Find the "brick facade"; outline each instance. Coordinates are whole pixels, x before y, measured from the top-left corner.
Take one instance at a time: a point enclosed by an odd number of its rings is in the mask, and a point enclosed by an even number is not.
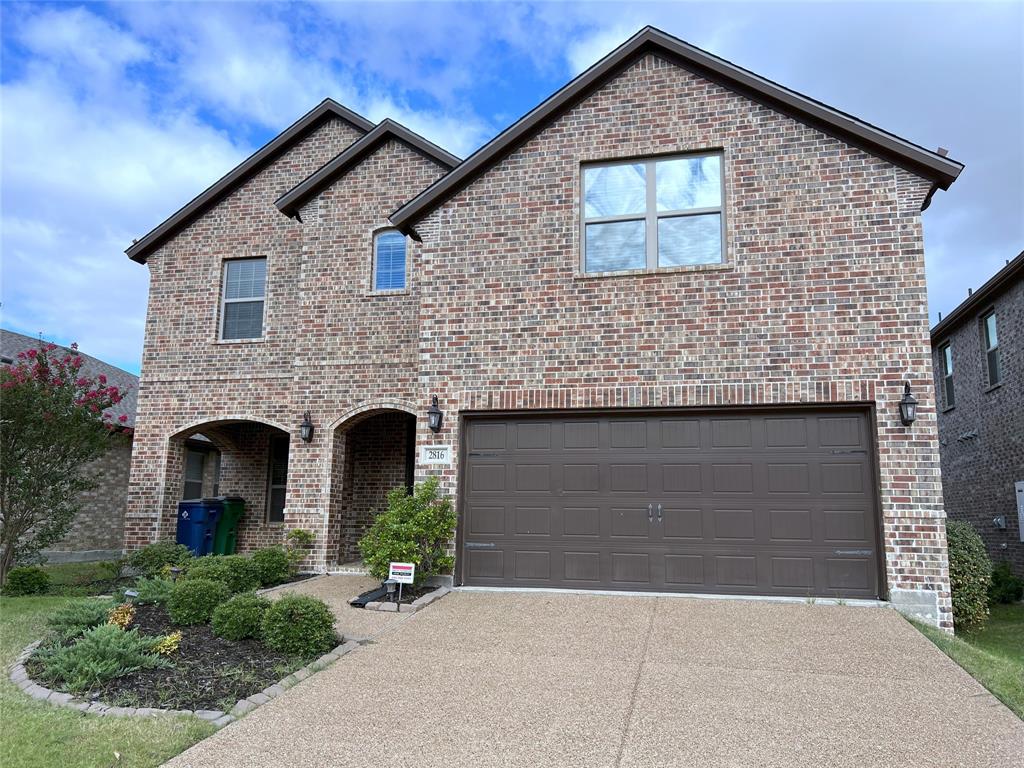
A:
[[[132,439],[127,437],[117,436],[112,438],[108,451],[100,458],[83,467],[82,472],[95,480],[96,487],[81,494],[79,498],[81,507],[66,535],[43,553],[50,561],[57,562],[85,557],[90,553],[95,557],[109,556],[122,550],[124,543],[124,527],[132,449]]]
[[[286,429],[292,434],[286,524],[315,529],[319,540],[309,564],[320,569],[332,562],[346,535],[346,475],[356,420],[389,410],[415,414],[417,445],[448,443],[458,456],[460,412],[495,409],[672,407],[856,402],[872,409],[876,436],[887,584],[893,600],[949,629],[951,619],[927,314],[920,210],[931,182],[647,53],[567,111],[426,217],[416,228],[422,243],[410,240],[409,289],[387,296],[370,292],[371,235],[388,224],[388,214],[441,176],[441,168],[399,142],[387,143],[301,209],[301,225],[279,215],[276,224],[257,211],[259,200],[269,212],[286,176],[295,183],[350,138],[336,128],[309,137],[269,169],[149,257],[152,284],[129,518],[130,539],[147,541],[158,518],[174,515],[160,488],[180,470],[172,438],[201,421],[244,419]],[[579,275],[579,164],[590,161],[709,149],[724,150],[726,254],[725,264],[605,278]],[[267,341],[223,345],[214,341],[222,259],[253,254],[268,254]],[[897,403],[908,380],[921,403],[918,421],[909,430],[899,423]],[[446,468],[417,465],[416,478],[439,473],[447,493],[457,496],[458,461]],[[423,415],[433,393],[447,416],[440,434],[428,432]],[[308,408],[317,427],[311,443],[300,442],[296,428]],[[260,222],[235,232],[243,211]],[[229,202],[244,193],[245,205]]]
[[[934,364],[937,393],[942,391],[940,349],[948,342],[952,351],[955,406],[940,412],[938,421],[945,507],[949,517],[969,521],[983,538],[993,562],[1008,561],[1017,574],[1024,576],[1024,545],[1021,541],[1015,484],[1024,480],[1024,276],[987,297],[952,326],[933,336]],[[990,311],[996,314],[1000,353],[1001,381],[998,387],[989,386],[983,343],[982,316]],[[996,516],[1005,516],[1006,528],[1001,530],[992,523]]]

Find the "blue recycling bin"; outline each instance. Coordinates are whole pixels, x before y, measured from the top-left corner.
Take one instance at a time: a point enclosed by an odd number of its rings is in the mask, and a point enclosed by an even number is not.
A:
[[[177,543],[186,545],[196,557],[212,554],[215,532],[223,510],[223,506],[219,499],[206,498],[180,501],[178,507],[177,534]]]

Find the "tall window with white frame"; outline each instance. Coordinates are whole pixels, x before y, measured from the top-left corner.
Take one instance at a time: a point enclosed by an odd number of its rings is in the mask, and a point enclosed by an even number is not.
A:
[[[220,338],[224,340],[255,339],[262,338],[264,330],[264,314],[266,279],[266,258],[252,258],[250,259],[234,259],[226,261],[224,265]]]
[[[1001,382],[1001,371],[999,347],[997,329],[997,318],[994,311],[990,311],[982,317],[983,335],[983,341],[985,350],[988,386],[992,387]]]
[[[953,377],[953,369],[952,348],[948,341],[940,347],[940,368],[942,376],[942,385],[943,403],[945,408],[948,409],[955,407],[955,395]]]
[[[377,233],[374,238],[373,276],[373,291],[387,291],[406,289],[407,281],[407,245],[405,236],[397,230],[386,230]]]
[[[583,273],[598,273],[637,270],[654,270],[685,266],[719,264],[724,260],[725,224],[723,207],[724,187],[721,152],[594,164],[583,166],[581,239]]]

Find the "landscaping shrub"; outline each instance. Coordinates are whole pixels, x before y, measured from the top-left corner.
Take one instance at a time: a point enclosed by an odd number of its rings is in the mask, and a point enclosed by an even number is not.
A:
[[[241,594],[218,606],[214,611],[212,617],[212,630],[217,636],[236,641],[260,636],[263,616],[270,605],[270,601],[253,594]]]
[[[114,607],[109,611],[107,623],[116,626],[124,631],[129,627],[133,620],[135,615],[135,606],[131,603],[124,603]]]
[[[288,595],[272,603],[265,611],[261,626],[263,639],[267,646],[274,650],[304,657],[311,657],[328,651],[337,643],[337,637],[333,628],[334,617],[327,605],[319,599],[302,595]]]
[[[53,646],[41,649],[36,656],[43,671],[42,680],[50,684],[54,684],[70,692],[79,693],[110,680],[144,668],[163,667],[170,665],[167,661],[150,652],[154,640],[138,634],[136,630],[124,631],[111,624],[102,624],[86,631],[74,644]]]
[[[946,525],[954,625],[956,629],[969,631],[982,628],[988,617],[988,590],[991,582],[992,566],[981,538],[970,524],[962,521],[948,520]]]
[[[289,568],[291,576],[297,574],[302,561],[305,559],[315,540],[315,533],[306,529],[296,528],[290,530],[286,536],[286,548],[289,560]]]
[[[209,622],[215,608],[229,599],[230,593],[227,587],[222,583],[205,579],[196,578],[182,581],[175,584],[167,604],[168,613],[176,624],[185,626]]]
[[[259,577],[261,586],[266,587],[277,585],[287,581],[291,574],[289,554],[281,547],[270,547],[255,551],[251,558]]]
[[[182,631],[175,631],[167,635],[159,638],[151,644],[151,651],[161,656],[170,656],[178,651],[182,638]]]
[[[450,571],[454,558],[445,552],[455,530],[456,516],[449,499],[439,496],[437,478],[430,478],[426,482],[416,485],[411,496],[402,488],[396,488],[388,493],[388,509],[376,517],[372,525],[359,543],[364,562],[374,577],[382,580],[387,578],[390,562],[395,561],[416,563],[415,580],[417,585],[429,576]]]
[[[160,577],[140,577],[137,582],[135,588],[137,595],[133,598],[134,602],[142,605],[157,604],[164,605],[169,599],[174,587],[174,581]]]
[[[1024,595],[1024,580],[1016,576],[1012,571],[1009,564],[1005,561],[997,564],[993,567],[991,584],[989,588],[989,600],[990,604],[1005,603],[1012,603],[1020,601]]]
[[[23,566],[11,569],[7,575],[7,580],[3,587],[2,594],[8,596],[20,596],[46,593],[50,585],[50,576],[41,568],[37,566]]]
[[[208,556],[197,559],[191,564],[186,575],[185,580],[191,580],[196,579],[214,581],[225,585],[231,593],[241,593],[255,590],[261,586],[260,581],[259,566],[251,559],[238,554],[227,556]]]
[[[139,571],[145,576],[152,577],[159,575],[164,567],[184,566],[192,557],[192,552],[184,545],[166,541],[153,543],[129,554],[126,560],[128,566]]]
[[[87,600],[80,602],[73,602],[60,608],[48,619],[47,624],[59,641],[65,642],[90,629],[107,622],[110,610],[116,605],[112,600]]]

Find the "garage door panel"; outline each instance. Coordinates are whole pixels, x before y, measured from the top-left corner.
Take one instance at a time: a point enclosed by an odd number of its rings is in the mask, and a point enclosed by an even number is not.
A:
[[[479,428],[490,419],[468,419],[460,573],[464,583],[762,594],[877,597],[879,590],[878,523],[867,419],[861,414],[779,410],[745,415],[637,414],[493,419],[501,428]]]

